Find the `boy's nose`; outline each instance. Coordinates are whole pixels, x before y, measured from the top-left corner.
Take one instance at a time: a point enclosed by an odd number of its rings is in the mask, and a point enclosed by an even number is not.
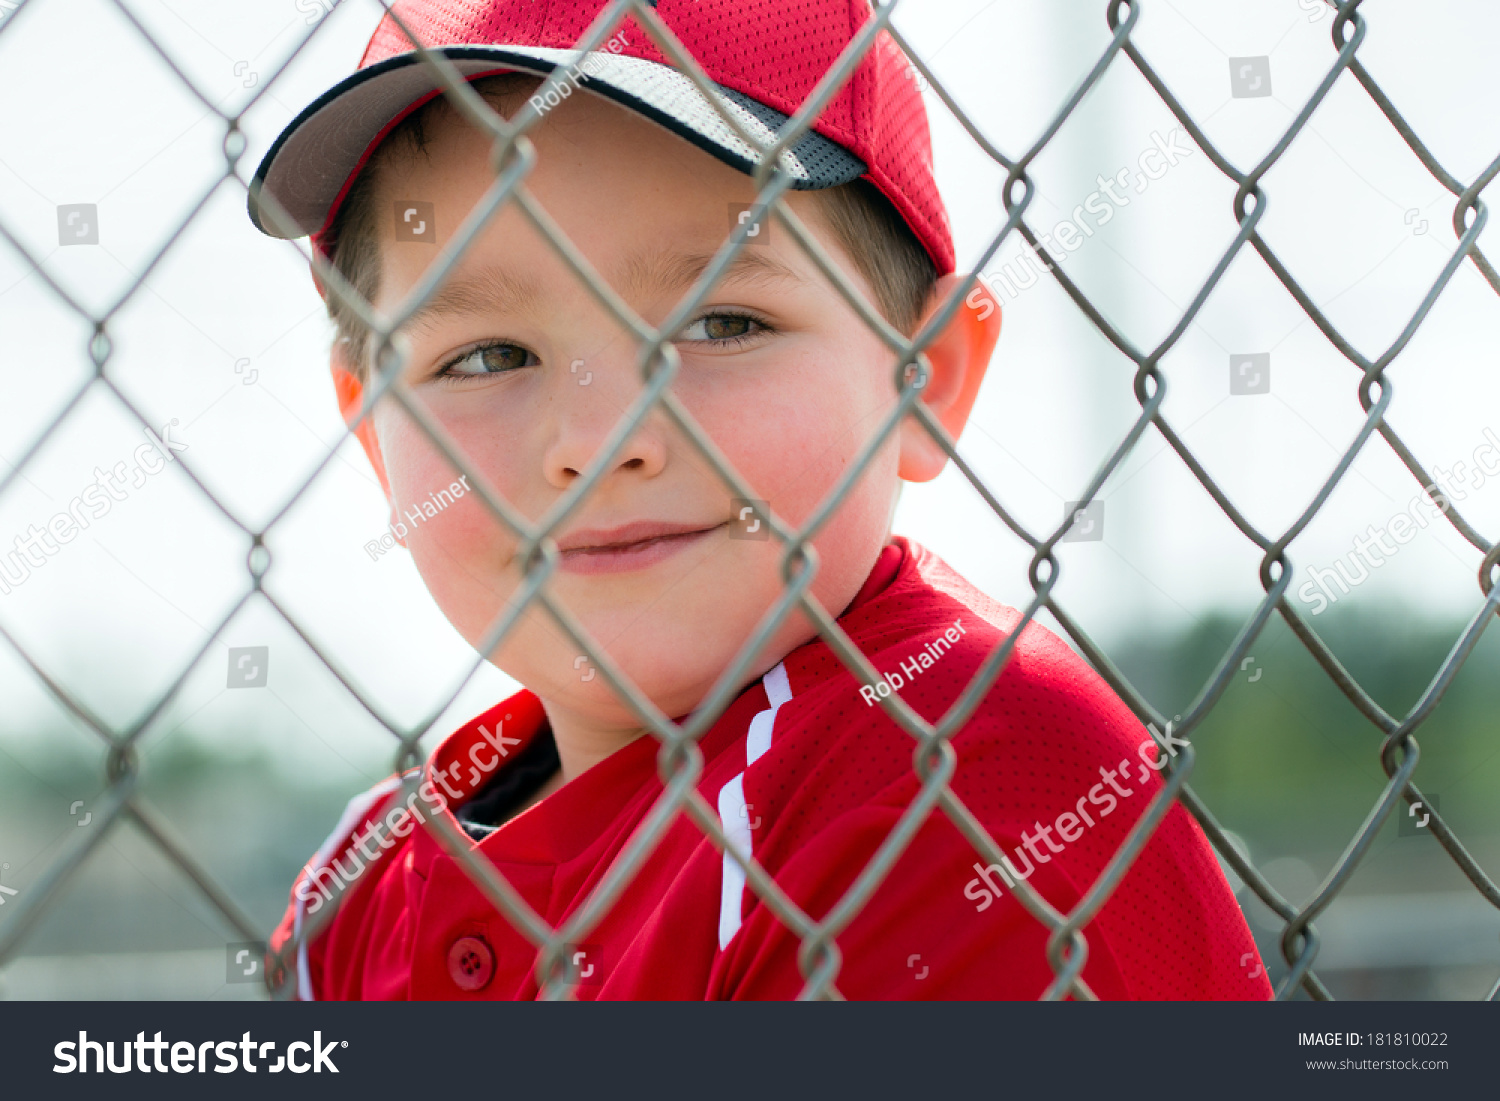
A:
[[[596,459],[631,418],[632,408],[645,390],[632,355],[571,359],[567,371],[558,371],[551,404],[550,435],[544,458],[545,476],[558,489],[567,489]],[[666,418],[654,408],[642,418],[613,458],[611,473],[651,478],[664,469],[668,451],[664,435]]]

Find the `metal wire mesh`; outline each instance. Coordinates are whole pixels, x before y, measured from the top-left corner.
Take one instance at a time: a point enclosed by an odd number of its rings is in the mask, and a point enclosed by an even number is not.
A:
[[[864,684],[880,676],[809,590],[817,559],[810,542],[886,440],[908,416],[920,423],[1001,521],[1032,549],[1024,627],[1045,607],[1144,724],[1168,725],[1054,597],[1060,569],[1054,551],[1073,519],[1039,535],[1025,529],[955,450],[954,442],[920,400],[929,368],[923,353],[976,284],[970,275],[913,339],[896,332],[848,280],[780,198],[792,181],[777,160],[811,125],[881,32],[893,36],[927,86],[1006,176],[1002,196],[1007,218],[973,269],[980,272],[1013,233],[1026,239],[1082,313],[1132,364],[1140,414],[1088,483],[1076,507],[1084,510],[1152,425],[1241,534],[1263,552],[1258,576],[1265,595],[1173,730],[1187,737],[1214,707],[1272,614],[1279,613],[1340,691],[1380,733],[1379,758],[1389,781],[1324,882],[1300,909],[1284,899],[1234,845],[1188,782],[1196,757],[1191,744],[1166,763],[1162,789],[1076,906],[1061,913],[1021,879],[1013,887],[1023,906],[1050,931],[1047,953],[1055,977],[1043,997],[1094,997],[1080,976],[1087,953],[1085,932],[1175,801],[1193,814],[1221,856],[1284,923],[1280,948],[1290,969],[1276,995],[1330,996],[1313,969],[1320,943],[1315,921],[1345,886],[1399,800],[1424,801],[1411,779],[1420,757],[1416,734],[1473,650],[1500,602],[1494,579],[1500,551],[1450,506],[1446,518],[1482,554],[1478,608],[1420,699],[1405,716],[1390,715],[1356,682],[1285,595],[1295,574],[1285,549],[1317,515],[1356,457],[1378,432],[1423,488],[1434,481],[1385,418],[1394,394],[1384,371],[1408,344],[1465,258],[1500,292],[1500,277],[1475,245],[1488,214],[1478,195],[1500,169],[1500,157],[1467,185],[1441,166],[1357,58],[1367,28],[1356,0],[1344,0],[1331,24],[1333,54],[1326,75],[1271,151],[1247,171],[1234,166],[1211,142],[1131,40],[1146,0],[1109,0],[1104,13],[1112,36],[1108,46],[1031,146],[1013,157],[992,146],[890,20],[899,0],[883,3],[769,148],[743,128],[649,2],[613,0],[577,47],[596,50],[630,14],[744,140],[762,151],[757,198],[890,350],[898,403],[827,498],[799,530],[767,517],[782,552],[783,594],[689,720],[677,725],[633,685],[573,615],[543,586],[559,562],[553,535],[578,508],[649,413],[663,412],[738,498],[755,495],[671,391],[679,360],[671,340],[747,241],[748,224],[736,231],[659,329],[644,323],[590,265],[525,188],[537,154],[525,134],[541,117],[531,104],[508,122],[471,89],[446,59],[422,50],[422,58],[464,118],[493,137],[495,181],[418,284],[390,317],[379,316],[321,256],[313,264],[329,292],[351,305],[376,335],[375,374],[361,416],[383,399],[398,403],[522,545],[525,584],[477,650],[488,654],[533,603],[543,608],[658,741],[663,792],[640,828],[584,903],[561,927],[551,928],[463,836],[438,816],[427,827],[493,906],[538,946],[537,975],[544,997],[568,997],[563,947],[585,940],[680,813],[743,866],[749,887],[799,939],[805,997],[839,997],[838,935],[856,917],[931,812],[945,814],[986,862],[1000,862],[1002,850],[952,792],[956,755],[951,743],[1005,667],[1021,630],[1011,632],[940,721],[928,724],[893,692],[878,702],[915,741],[920,790],[874,856],[821,921],[803,911],[754,860],[741,857],[696,786],[704,763],[697,741],[731,703],[756,651],[796,608],[807,614],[830,647]],[[401,381],[402,358],[390,336],[438,291],[478,232],[506,204],[514,204],[610,316],[637,340],[644,388],[586,471],[545,516],[531,524],[492,488]],[[1028,168],[1112,65],[1133,64],[1215,167],[1238,186],[1233,206],[1238,232],[1174,328],[1153,348],[1139,348],[1118,331],[1048,255],[1024,217],[1036,193]],[[1363,424],[1296,521],[1279,534],[1257,531],[1209,475],[1161,412],[1167,384],[1158,364],[1191,324],[1231,263],[1247,246],[1256,252],[1327,339],[1358,371]],[[1257,231],[1267,203],[1259,184],[1347,70],[1433,177],[1456,198],[1451,222],[1459,243],[1399,336],[1373,360],[1360,354],[1323,314]],[[405,729],[385,717],[263,584],[272,563],[264,538],[320,477],[333,451],[258,531],[234,516],[182,457],[177,464],[248,542],[248,586],[189,664],[133,726],[115,730],[45,671],[2,621],[0,633],[62,705],[107,744],[106,795],[94,814],[100,825],[65,852],[4,915],[0,930],[0,964],[6,961],[113,827],[131,820],[202,892],[239,936],[263,944],[263,933],[139,793],[136,745],[245,604],[257,598],[275,610],[357,701],[394,736],[398,771],[421,764],[417,744],[462,688],[424,721]],[[93,389],[102,388],[149,429],[149,422],[110,377],[110,323],[221,185],[246,185],[238,162],[246,147],[238,122],[318,31],[311,31],[238,115],[220,112],[119,0],[112,1],[160,59],[224,126],[224,170],[113,306],[93,314],[52,277],[0,219],[0,233],[62,301],[93,325],[93,377],[78,389],[0,482],[2,495]],[[1500,891],[1429,802],[1431,832],[1483,898],[1500,908]],[[338,911],[337,900],[308,921],[274,970],[273,995],[292,997],[291,961],[301,941],[317,936]],[[410,772],[379,813],[409,799],[419,782]],[[538,96],[560,87],[579,70],[576,63],[546,79]]]

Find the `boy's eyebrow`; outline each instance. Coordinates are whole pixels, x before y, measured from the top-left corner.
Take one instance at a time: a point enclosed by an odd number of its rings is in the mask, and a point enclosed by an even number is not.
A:
[[[500,266],[487,266],[471,274],[448,280],[429,301],[413,313],[406,323],[406,329],[423,330],[439,317],[478,313],[492,308],[497,301],[505,302],[507,309],[517,312],[535,311],[541,299],[541,285],[535,278],[516,274]],[[634,254],[621,264],[616,286],[624,295],[643,295],[651,290],[676,290],[689,288],[711,264],[715,254],[711,251],[683,251],[669,248]],[[807,281],[775,256],[746,247],[727,265],[720,282],[791,282],[804,286]]]
[[[403,327],[419,331],[427,328],[439,317],[479,313],[492,306],[498,300],[506,302],[510,308],[518,312],[533,310],[540,299],[540,284],[533,277],[517,275],[500,266],[487,266],[472,274],[446,280],[430,300],[412,314]]]
[[[649,252],[643,250],[629,257],[622,265],[617,284],[625,294],[643,295],[652,290],[685,290],[697,281],[713,261],[715,251],[685,251],[668,248]],[[802,286],[807,281],[776,257],[759,248],[747,245],[730,261],[720,278],[720,282],[766,282],[789,281]]]

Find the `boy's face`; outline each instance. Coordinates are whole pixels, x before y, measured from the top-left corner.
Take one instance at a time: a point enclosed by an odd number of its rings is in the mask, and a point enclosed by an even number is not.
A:
[[[411,353],[404,376],[419,403],[444,427],[482,477],[528,520],[539,519],[583,475],[642,389],[636,340],[606,313],[514,204],[503,207],[468,249],[434,301],[443,305],[404,328]],[[744,538],[730,491],[664,413],[655,411],[634,431],[593,490],[554,535],[562,554],[548,588],[646,695],[670,716],[690,712],[736,655],[783,591],[777,539]],[[777,224],[765,243],[748,245],[675,340],[682,366],[670,390],[770,509],[800,527],[831,492],[895,401],[894,358]],[[754,200],[751,180],[640,116],[578,92],[529,131],[539,159],[525,186],[599,273],[648,323],[660,325],[731,231],[731,204]],[[405,515],[459,475],[404,411],[387,397],[372,418],[396,518],[408,524],[405,543],[437,604],[462,635],[476,647],[522,585],[518,541],[472,493],[416,526]],[[388,313],[404,298],[491,183],[489,141],[446,111],[429,131],[428,152],[382,170],[375,198],[382,270],[377,306]],[[855,596],[889,535],[902,445],[893,434],[817,534],[815,596],[836,617]],[[489,658],[545,700],[610,727],[640,725],[545,611],[534,603]],[[793,191],[785,198],[869,300],[874,295],[821,222],[814,197]],[[746,682],[816,632],[798,611],[777,630],[747,673]],[[433,204],[437,244],[396,240],[394,210],[415,201]]]

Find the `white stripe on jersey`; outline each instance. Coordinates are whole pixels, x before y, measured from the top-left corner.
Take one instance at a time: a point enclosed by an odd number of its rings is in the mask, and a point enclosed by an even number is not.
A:
[[[779,663],[761,678],[771,707],[756,714],[750,722],[746,739],[747,768],[770,749],[777,710],[792,698],[788,676],[783,663]],[[718,798],[718,811],[729,848],[747,860],[752,853],[752,829],[751,812],[745,803],[743,770],[721,788]],[[726,948],[741,926],[744,893],[746,884],[745,873],[726,849],[723,859],[719,929],[720,951]]]

